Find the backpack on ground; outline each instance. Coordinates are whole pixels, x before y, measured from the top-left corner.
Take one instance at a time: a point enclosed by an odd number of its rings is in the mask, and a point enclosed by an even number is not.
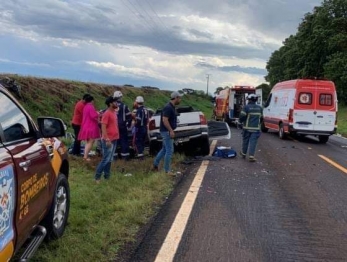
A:
[[[213,156],[224,158],[233,158],[237,156],[237,152],[234,149],[226,147],[217,147],[214,151],[212,155]]]

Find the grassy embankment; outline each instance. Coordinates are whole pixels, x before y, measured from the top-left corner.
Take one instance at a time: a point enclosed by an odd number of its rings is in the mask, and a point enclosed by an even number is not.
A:
[[[150,171],[153,158],[149,156],[143,163],[133,160],[129,162],[117,161],[113,164],[111,180],[107,184],[104,180],[100,185],[95,185],[93,179],[95,168],[98,162],[97,158],[87,165],[80,160],[70,157],[70,173],[71,205],[69,223],[63,238],[41,246],[37,252],[33,261],[109,261],[115,259],[124,245],[134,242],[139,229],[149,221],[172,190],[174,186],[174,180],[160,173],[155,174]],[[113,94],[115,87],[113,86],[52,79],[44,79],[28,77],[13,77],[21,84],[23,97],[20,101],[27,111],[35,118],[41,115],[60,117],[69,124],[75,103],[86,91],[94,96],[97,109],[105,108],[104,101],[106,96]],[[154,109],[163,106],[168,100],[170,91],[148,90],[128,87],[120,89],[124,96],[123,102],[131,106],[136,96],[140,95],[144,97],[146,105]],[[183,99],[182,105],[190,105],[203,111],[210,117],[212,110],[212,105],[206,98],[193,95],[186,95]],[[178,169],[183,156],[174,155],[173,168]]]
[[[343,107],[340,107],[338,113],[338,133],[345,137],[347,137],[347,106]]]

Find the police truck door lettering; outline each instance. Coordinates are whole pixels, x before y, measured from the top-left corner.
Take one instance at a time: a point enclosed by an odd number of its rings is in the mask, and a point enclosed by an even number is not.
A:
[[[14,213],[15,199],[14,175],[12,164],[11,165],[4,168],[0,169],[0,252],[5,247],[6,247],[8,243],[12,241],[14,237],[13,220]]]

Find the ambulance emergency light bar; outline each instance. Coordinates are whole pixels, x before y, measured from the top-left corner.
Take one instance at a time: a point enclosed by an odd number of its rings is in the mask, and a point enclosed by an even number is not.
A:
[[[255,87],[251,86],[241,86],[237,85],[237,86],[232,87],[232,89],[255,89]]]

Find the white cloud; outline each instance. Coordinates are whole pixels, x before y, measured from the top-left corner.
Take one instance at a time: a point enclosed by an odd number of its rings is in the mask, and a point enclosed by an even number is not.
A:
[[[51,67],[51,65],[44,63],[34,63],[23,61],[15,61],[7,59],[4,59],[0,58],[0,63],[14,64],[26,66],[35,67]]]

